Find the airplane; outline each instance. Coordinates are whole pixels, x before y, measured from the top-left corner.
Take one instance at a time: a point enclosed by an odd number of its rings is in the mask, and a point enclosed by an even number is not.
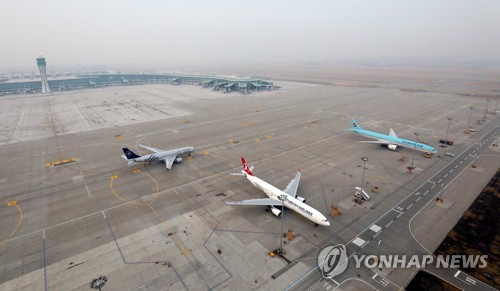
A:
[[[398,137],[392,128],[390,128],[389,135],[386,135],[362,129],[354,119],[355,118],[351,118],[352,127],[346,130],[356,133],[369,138],[375,139],[377,141],[359,141],[359,142],[380,144],[385,146],[392,151],[396,151],[398,146],[414,149],[424,152],[429,153],[437,153],[436,149],[428,145],[409,140],[403,139]]]
[[[241,159],[243,168],[242,173],[231,173],[231,175],[242,176],[246,177],[256,188],[263,191],[269,198],[244,200],[243,201],[225,202],[229,205],[250,205],[269,206],[271,211],[275,216],[280,217],[283,209],[278,209],[284,206],[298,213],[318,225],[329,226],[330,224],[326,217],[317,210],[305,203],[306,199],[296,194],[301,176],[300,170],[299,169],[295,177],[287,186],[284,190],[281,190],[253,175],[253,165],[249,168],[243,156]]]
[[[122,149],[125,154],[121,156],[128,161],[128,166],[130,166],[136,162],[146,162],[150,163],[154,161],[159,161],[164,160],[167,170],[170,170],[174,162],[178,163],[182,161],[182,158],[177,156],[188,154],[190,156],[195,149],[195,147],[191,146],[168,150],[163,150],[152,147],[146,146],[140,144],[138,145],[150,151],[155,153],[151,154],[140,156],[136,154],[127,148]]]

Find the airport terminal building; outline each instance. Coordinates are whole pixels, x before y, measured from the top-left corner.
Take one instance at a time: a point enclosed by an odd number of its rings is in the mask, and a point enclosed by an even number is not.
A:
[[[226,93],[233,92],[240,92],[245,94],[257,91],[278,89],[279,87],[270,82],[259,79],[227,77],[211,75],[166,74],[152,73],[101,73],[99,74],[79,74],[51,77],[48,81],[48,86],[51,91],[63,91],[87,88],[101,88],[111,86],[142,85],[147,84],[169,84],[174,85],[189,84],[201,86]],[[34,76],[30,78],[9,78],[5,77],[0,79],[0,95],[17,94],[28,94],[39,93],[43,91],[42,82]]]

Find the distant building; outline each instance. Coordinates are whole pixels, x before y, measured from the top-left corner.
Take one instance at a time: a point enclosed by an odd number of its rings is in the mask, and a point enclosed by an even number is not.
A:
[[[243,94],[248,94],[254,92],[279,89],[281,87],[275,85],[271,82],[255,78],[242,78],[222,76],[161,73],[116,73],[98,74],[94,75],[90,74],[80,74],[64,73],[71,76],[63,76],[59,73],[52,74],[58,79],[46,79],[51,76],[46,71],[46,64],[44,58],[41,56],[36,59],[41,72],[33,73],[34,80],[20,79],[14,81],[13,76],[0,77],[0,95],[10,94],[43,93],[48,93],[52,90],[61,91],[76,90],[86,88],[102,88],[110,86],[128,86],[150,84],[165,84],[176,85],[187,84],[199,86],[226,93],[235,92],[239,92]],[[40,77],[42,82],[35,81]]]

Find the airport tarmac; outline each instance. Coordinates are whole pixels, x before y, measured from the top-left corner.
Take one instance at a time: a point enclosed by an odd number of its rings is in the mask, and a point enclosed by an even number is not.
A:
[[[0,157],[3,163],[0,178],[0,290],[86,290],[90,281],[100,275],[109,276],[104,290],[227,289],[283,289],[315,265],[321,243],[374,209],[420,174],[426,174],[445,157],[444,153],[467,146],[475,136],[463,134],[469,117],[469,107],[482,108],[484,99],[448,93],[402,91],[398,89],[323,85],[306,83],[280,82],[281,90],[244,95],[215,92],[193,86],[152,85],[88,90],[50,95],[0,98],[2,133]],[[284,245],[288,261],[301,260],[287,269],[288,262],[267,254],[280,246],[281,221],[261,207],[227,206],[224,201],[261,198],[266,196],[242,178],[227,175],[240,170],[240,156],[255,166],[254,174],[276,186],[284,188],[299,167],[303,173],[298,193],[330,219],[331,227],[317,227],[292,211],[285,211],[284,228],[300,235]],[[396,153],[376,145],[355,142],[363,139],[342,129],[350,127],[349,116],[354,116],[365,129],[386,133],[391,126],[401,138],[413,139],[415,130],[420,133],[419,139],[437,148],[440,152],[429,160],[416,153],[414,175],[407,174],[414,152],[405,148]],[[168,172],[162,164],[128,166],[120,156],[125,146],[142,154],[146,152],[138,143],[161,148],[196,146],[198,151]],[[371,200],[361,205],[352,202],[354,187],[361,183],[362,156],[368,157],[365,176],[367,188],[378,187]],[[437,141],[445,135],[449,116],[454,117],[449,130],[449,138],[455,141],[454,147],[446,149],[437,147]],[[343,215],[335,218],[330,216],[331,205],[339,208]],[[483,117],[483,111],[473,110],[472,121]],[[52,163],[72,159],[77,160],[61,165]],[[487,124],[497,116],[487,115]],[[473,126],[480,131],[484,124]]]

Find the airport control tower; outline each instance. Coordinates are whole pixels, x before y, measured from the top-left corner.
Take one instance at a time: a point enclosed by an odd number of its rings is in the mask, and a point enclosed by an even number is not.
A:
[[[48,83],[46,72],[46,62],[44,56],[43,57],[40,53],[37,58],[36,57],[38,67],[40,71],[41,80],[42,84],[42,93],[50,93],[50,89]]]

